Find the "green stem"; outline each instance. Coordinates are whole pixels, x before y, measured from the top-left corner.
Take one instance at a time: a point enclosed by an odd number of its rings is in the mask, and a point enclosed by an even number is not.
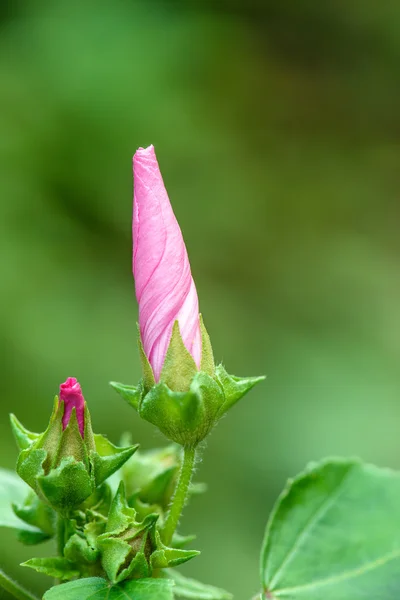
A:
[[[163,540],[166,545],[170,544],[174,533],[176,529],[184,507],[187,498],[188,492],[194,469],[196,452],[196,448],[184,448],[184,455],[178,482],[175,492],[164,526],[162,534]]]
[[[0,586],[14,597],[19,600],[39,600],[37,596],[34,595],[27,590],[18,583],[13,580],[0,569]]]
[[[57,552],[58,556],[62,557],[64,556],[65,538],[65,530],[66,522],[64,518],[60,515],[57,516],[56,534],[56,538]],[[63,583],[61,579],[56,578],[53,583],[56,585]]]
[[[57,522],[56,540],[57,546],[57,550],[58,556],[63,557],[64,552],[65,540],[65,521],[61,515],[58,515]]]

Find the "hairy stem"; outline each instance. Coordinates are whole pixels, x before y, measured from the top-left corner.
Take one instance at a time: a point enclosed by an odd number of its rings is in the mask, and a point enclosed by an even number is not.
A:
[[[187,499],[188,491],[191,481],[194,469],[196,452],[196,448],[184,448],[184,455],[178,482],[175,492],[164,526],[162,534],[163,542],[168,546],[171,542],[172,538],[177,526]]]
[[[58,515],[57,518],[56,532],[56,536],[57,552],[58,556],[62,557],[64,556],[65,536],[65,530],[66,522],[64,518],[60,515]],[[53,581],[55,585],[62,583],[62,580],[57,578]]]
[[[62,557],[63,555],[65,543],[65,521],[61,515],[58,515],[57,522],[56,539],[58,556]]]
[[[39,600],[39,598],[31,593],[19,584],[12,579],[0,568],[0,586],[9,593],[15,598],[19,600]]]

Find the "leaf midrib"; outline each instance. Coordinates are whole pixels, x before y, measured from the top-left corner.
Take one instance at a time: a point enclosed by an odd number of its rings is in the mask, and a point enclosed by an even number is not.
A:
[[[334,494],[330,496],[321,504],[317,510],[309,519],[296,539],[294,543],[286,555],[280,566],[268,584],[268,589],[273,592],[276,585],[277,584],[282,573],[286,567],[291,561],[295,555],[298,549],[309,534],[315,525],[329,510],[334,503],[342,493],[346,483],[353,471],[353,469],[346,472],[338,485]]]
[[[311,583],[273,591],[274,595],[278,597],[289,593],[291,594],[298,591],[308,591],[317,589],[321,587],[349,580],[362,575],[384,565],[393,560],[400,558],[400,549],[399,549],[367,563],[359,567],[343,573],[342,574],[315,581]]]

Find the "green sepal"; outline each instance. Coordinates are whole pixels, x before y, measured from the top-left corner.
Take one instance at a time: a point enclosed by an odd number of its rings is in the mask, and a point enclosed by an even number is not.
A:
[[[191,382],[189,391],[185,392],[172,391],[165,383],[160,383],[154,386],[142,400],[139,413],[142,418],[154,424],[170,439],[181,445],[189,447],[195,447],[203,440],[215,423],[219,411],[224,402],[224,397],[220,385],[205,373],[197,371]]]
[[[62,557],[54,557],[52,558],[33,558],[21,564],[21,566],[31,568],[40,573],[62,580],[68,580],[80,576],[79,570],[76,569],[75,565],[68,560]]]
[[[108,382],[118,394],[131,406],[136,410],[138,410],[140,401],[142,394],[142,385],[132,386],[126,385],[116,382]]]
[[[45,474],[44,473],[43,464],[46,459],[47,453],[43,448],[28,448],[21,451],[17,461],[16,470],[18,474],[34,491],[39,492],[37,484],[37,477]]]
[[[152,568],[155,569],[171,567],[174,567],[184,563],[199,555],[201,552],[194,550],[186,550],[179,548],[171,548],[166,546],[162,543],[160,535],[158,531],[155,531],[155,538],[154,543],[157,550],[153,552],[150,559]]]
[[[51,466],[52,467],[58,466],[65,457],[72,457],[77,462],[82,462],[87,470],[89,469],[89,461],[88,450],[80,433],[75,406],[72,410],[70,418],[66,428],[62,431],[58,441],[58,450],[56,459]]]
[[[215,364],[213,352],[210,338],[208,333],[205,327],[202,315],[200,313],[199,318],[200,329],[202,344],[202,350],[201,359],[200,370],[208,374],[213,378],[215,377]]]
[[[14,512],[20,519],[36,528],[40,529],[40,532],[28,532],[30,533],[34,533],[34,537],[19,536],[22,542],[30,544],[38,543],[52,537],[55,532],[55,526],[56,516],[53,510],[48,505],[41,501],[34,491],[30,491],[23,504],[19,504],[13,503],[12,506]]]
[[[94,564],[98,559],[100,554],[97,548],[88,542],[87,538],[75,532],[68,540],[64,548],[64,557],[73,564],[79,565],[80,576],[85,575],[85,571],[82,567],[82,563]]]
[[[34,444],[31,449],[43,448],[46,452],[46,458],[43,467],[47,473],[60,458],[59,449],[63,432],[62,425],[63,407],[57,396],[54,398],[53,410],[47,428]]]
[[[35,433],[28,430],[24,427],[14,414],[10,414],[10,422],[12,430],[14,436],[19,449],[23,450],[30,447],[32,443],[33,443],[39,438],[41,434]]]
[[[196,364],[192,356],[185,346],[180,333],[179,322],[176,320],[173,325],[171,337],[165,357],[160,376],[160,382],[168,386],[169,389],[176,392],[185,392],[189,390],[192,379],[198,371]]]
[[[224,402],[219,411],[219,416],[221,416],[225,413],[239,400],[257,384],[265,380],[265,376],[243,378],[234,376],[227,373],[222,364],[221,364],[216,367],[216,377],[221,386],[222,386],[225,398]]]
[[[150,389],[155,385],[155,380],[154,373],[147,356],[144,350],[141,338],[140,329],[139,324],[137,324],[138,340],[138,344],[139,354],[142,370],[143,378],[144,392],[146,392]]]
[[[114,445],[105,437],[95,433],[94,438],[96,451],[90,453],[90,460],[92,465],[93,475],[97,486],[101,484],[109,477],[125,464],[137,450],[139,446],[135,445],[124,448],[120,448]]]
[[[52,507],[63,514],[68,515],[70,511],[76,508],[90,496],[94,490],[94,483],[83,462],[77,462],[71,457],[61,459],[60,465],[56,468],[51,470],[49,474],[40,476],[36,478],[39,489],[41,493],[47,500]]]
[[[126,499],[124,482],[120,482],[119,486],[111,505],[107,525],[107,533],[112,532],[116,534],[123,532],[129,525],[135,521],[136,514],[134,509],[128,506]]]

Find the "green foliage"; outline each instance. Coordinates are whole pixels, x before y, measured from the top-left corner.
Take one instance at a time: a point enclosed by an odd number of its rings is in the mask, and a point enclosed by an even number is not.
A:
[[[54,587],[45,593],[43,600],[121,600],[122,597],[126,600],[173,600],[172,585],[171,581],[164,579],[146,579],[129,581],[116,585],[111,585],[104,579],[95,577],[71,582]]]
[[[47,558],[33,558],[21,564],[21,566],[28,567],[40,573],[43,573],[51,577],[63,580],[68,579],[72,579],[80,576],[80,571],[73,566],[75,565],[65,558],[61,557]]]
[[[272,600],[276,598],[319,600],[343,600],[361,596],[367,599],[392,600],[400,595],[400,473],[364,464],[357,460],[333,459],[308,466],[306,471],[290,481],[276,504],[268,524],[261,559],[261,575],[265,598]]]
[[[146,505],[148,509],[153,506],[155,512],[166,511],[171,500],[177,478],[182,457],[182,451],[178,445],[172,444],[165,448],[145,451],[139,451],[121,468],[120,475],[125,484],[126,493],[129,503],[139,511]]]
[[[40,530],[41,531],[19,531],[19,538],[22,542],[28,545],[39,543],[48,539],[54,536],[56,516],[54,512],[48,505],[41,501],[37,495],[31,489],[22,503],[20,504],[14,502],[12,505],[14,512],[22,521]]]
[[[40,536],[43,534],[38,527],[32,523],[21,519],[24,513],[24,509],[18,514],[19,510],[13,510],[12,506],[19,507],[24,507],[27,495],[30,495],[30,488],[13,472],[0,467],[0,526],[15,529],[25,533]]]
[[[142,578],[151,577],[154,570],[178,565],[198,555],[198,551],[190,551],[174,548],[169,548],[162,543],[156,527],[159,516],[158,514],[149,514],[141,521],[137,521],[137,515],[136,510],[128,505],[125,495],[124,486],[122,482],[111,506],[105,533],[99,536],[96,544],[100,550],[103,568],[112,582],[118,583],[128,578]]]
[[[234,596],[224,590],[208,585],[203,584],[193,579],[185,577],[180,573],[174,570],[168,570],[166,573],[166,577],[174,582],[174,596],[183,600],[231,600]]]

